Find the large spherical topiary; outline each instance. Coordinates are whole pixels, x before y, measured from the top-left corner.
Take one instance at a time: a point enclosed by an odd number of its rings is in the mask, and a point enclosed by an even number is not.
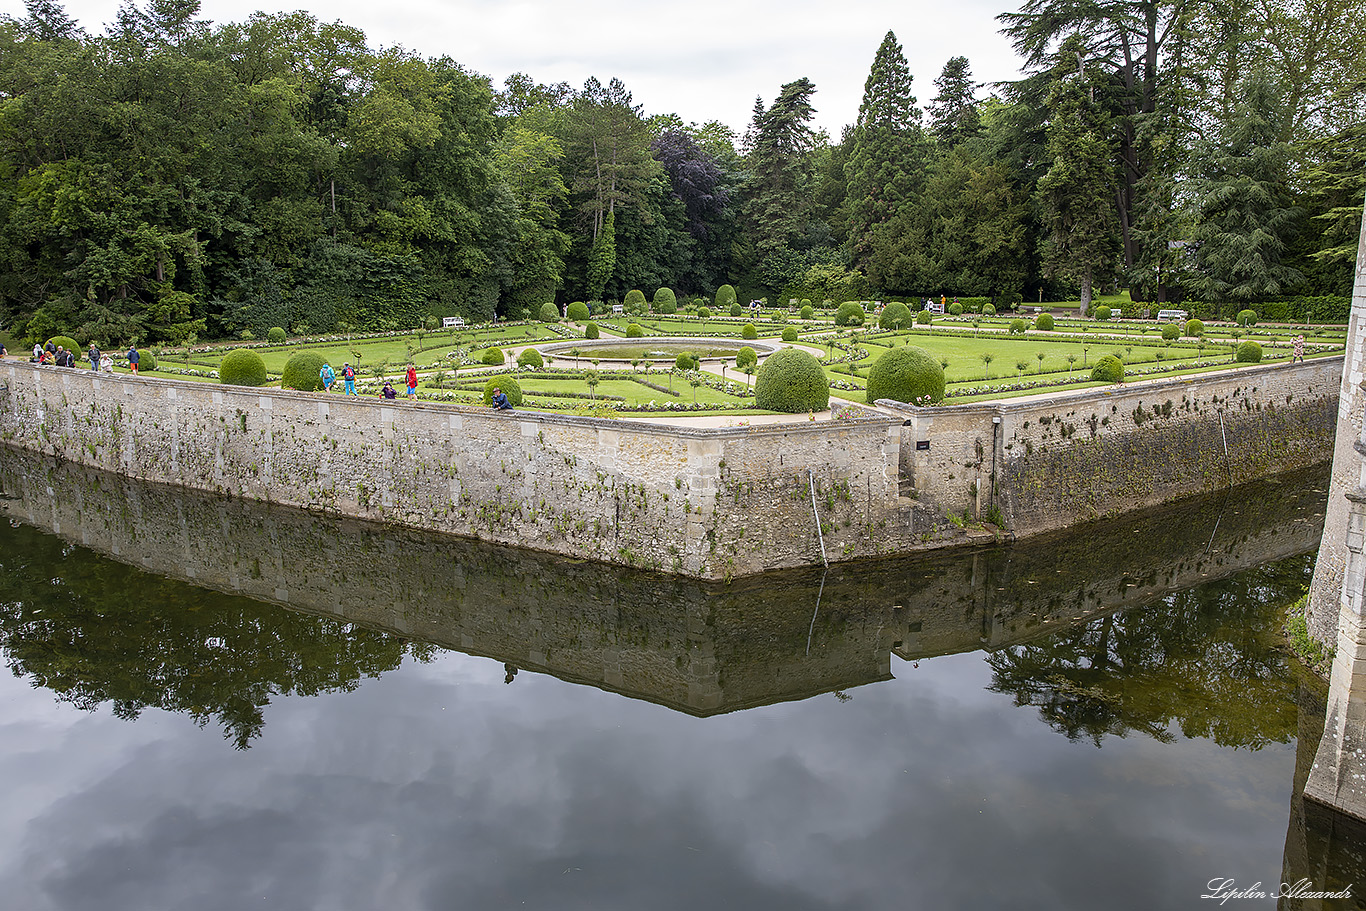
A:
[[[481,363],[490,366],[498,366],[504,364],[506,360],[505,355],[501,348],[495,346],[484,350],[480,357]]]
[[[1097,307],[1094,312],[1095,319],[1102,321],[1109,321],[1112,315],[1112,311],[1110,307],[1102,305]]]
[[[485,405],[492,406],[494,389],[499,388],[506,396],[511,406],[516,407],[521,406],[523,399],[522,391],[516,380],[509,376],[494,376],[487,381],[484,389],[483,400]]]
[[[319,354],[313,351],[300,351],[291,356],[284,367],[281,380],[281,387],[303,391],[315,391],[323,388],[321,370],[326,360]]]
[[[626,329],[626,337],[631,338],[639,338],[644,336],[644,331],[642,327],[635,323],[629,323]]]
[[[781,335],[782,341],[787,342],[796,342],[798,338],[798,333],[796,329],[790,326],[784,328]]]
[[[729,315],[733,317],[738,317],[742,316],[744,311],[741,305],[737,302],[730,305],[729,311]]]
[[[757,339],[757,329],[752,323],[746,323],[741,330],[741,337],[747,340],[752,340]]]
[[[866,315],[862,304],[856,301],[845,301],[838,307],[835,318],[835,324],[839,326],[862,326]]]
[[[677,299],[675,294],[671,288],[663,287],[658,289],[655,293],[653,301],[653,308],[656,313],[667,315],[671,315],[677,312]]]
[[[809,304],[801,306],[800,313],[800,318],[804,320],[809,320],[813,318],[815,313],[814,308]]]
[[[1054,317],[1050,314],[1046,313],[1040,313],[1035,320],[1035,328],[1042,331],[1050,331],[1054,329],[1055,325]]]
[[[544,359],[540,352],[534,348],[525,348],[519,355],[517,359],[518,365],[524,367],[542,368],[544,365]]]
[[[641,290],[633,289],[626,294],[623,302],[623,306],[626,312],[630,314],[644,314],[647,310],[646,298]]]
[[[744,346],[737,352],[736,359],[736,365],[739,370],[749,366],[757,365],[758,361],[757,353],[755,349],[748,346]]]
[[[714,303],[717,309],[727,309],[738,300],[734,287],[728,284],[724,284],[718,288],[715,296]]]
[[[1186,322],[1184,329],[1184,336],[1196,338],[1203,336],[1204,330],[1204,323],[1199,319],[1191,319]]]
[[[589,309],[586,303],[576,301],[568,305],[567,312],[568,318],[575,321],[583,321],[588,319],[590,315]]]
[[[1236,320],[1238,325],[1247,327],[1254,325],[1257,321],[1258,315],[1254,310],[1248,309],[1243,309],[1237,313]]]
[[[1091,378],[1094,381],[1114,383],[1122,383],[1124,379],[1124,365],[1115,355],[1106,355],[1098,360],[1092,369]]]
[[[1237,346],[1236,353],[1236,361],[1244,363],[1257,363],[1261,361],[1263,353],[1262,348],[1258,342],[1247,340],[1242,342]]]
[[[260,355],[253,351],[245,349],[237,349],[228,353],[222,360],[219,367],[219,378],[221,384],[245,386],[260,386],[265,384],[267,380],[265,364]]]
[[[1180,335],[1180,329],[1175,323],[1170,323],[1163,326],[1161,332],[1161,336],[1164,340],[1169,341],[1176,340]]]
[[[145,351],[139,350],[139,373],[145,373],[157,370],[158,361],[154,354],[149,351]]]
[[[897,329],[910,326],[912,322],[911,310],[904,303],[893,302],[884,307],[878,319],[879,328],[890,329]]]
[[[542,304],[538,312],[539,319],[544,322],[558,322],[561,318],[561,312],[554,302],[547,302]]]
[[[79,353],[80,350],[75,340],[69,336],[61,335],[57,335],[49,339],[47,343],[51,344],[55,347],[60,347],[66,350]]]
[[[755,383],[756,406],[762,409],[786,413],[825,410],[829,402],[829,386],[824,372],[816,358],[804,351],[792,348],[787,348],[770,355],[759,369]]]
[[[595,322],[590,321],[585,324],[585,339],[594,340],[600,338],[600,332],[599,328]]]
[[[905,403],[921,404],[942,401],[945,390],[945,372],[939,361],[923,348],[911,346],[888,350],[869,369],[866,400],[870,405],[880,399],[888,399]]]
[[[276,326],[269,329],[267,335],[268,341],[273,344],[281,344],[285,342],[287,336],[284,328]]]

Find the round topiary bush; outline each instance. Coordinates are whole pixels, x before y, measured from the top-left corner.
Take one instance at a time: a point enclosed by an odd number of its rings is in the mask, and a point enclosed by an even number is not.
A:
[[[845,301],[838,306],[834,322],[838,326],[862,326],[865,319],[865,310],[859,302],[853,301]]]
[[[489,379],[486,383],[483,394],[483,401],[486,406],[492,406],[494,389],[499,388],[506,396],[509,402],[514,408],[520,406],[523,400],[522,391],[516,380],[510,376],[496,376]]]
[[[1095,381],[1113,383],[1122,383],[1124,379],[1124,365],[1115,355],[1106,355],[1097,361],[1091,372],[1091,379]]]
[[[916,313],[915,318],[915,323],[918,325],[922,325],[927,326],[932,325],[933,316],[931,312],[927,310],[923,310]]]
[[[675,314],[677,310],[677,301],[675,293],[670,288],[664,287],[660,287],[655,293],[653,301],[653,308],[656,313],[667,315]]]
[[[547,302],[541,305],[538,314],[540,320],[544,322],[558,322],[561,318],[561,312],[554,302]]]
[[[626,329],[626,337],[631,338],[639,338],[644,336],[644,331],[642,327],[635,323],[629,323]]]
[[[737,352],[736,359],[736,368],[743,369],[747,366],[752,366],[757,365],[758,361],[757,353],[754,348],[748,346],[744,346]]]
[[[886,351],[869,369],[866,400],[870,405],[881,399],[889,399],[903,403],[922,404],[942,401],[945,390],[945,372],[939,361],[923,348],[911,346]]]
[[[504,353],[501,348],[494,346],[483,351],[480,357],[481,363],[490,366],[498,366],[504,364],[506,359]]]
[[[1180,329],[1175,323],[1170,323],[1163,326],[1161,332],[1161,336],[1164,340],[1169,341],[1176,340],[1180,335]]]
[[[145,351],[139,350],[139,373],[145,373],[156,370],[158,362],[154,354],[149,351]]]
[[[800,312],[800,318],[804,320],[809,320],[814,318],[814,309],[811,305],[807,304],[801,307]]]
[[[281,380],[281,387],[303,391],[316,391],[324,388],[320,373],[325,362],[325,357],[313,351],[300,351],[291,356],[284,367]]]
[[[1257,322],[1258,316],[1256,312],[1250,309],[1243,309],[1237,313],[1236,320],[1237,324],[1241,326],[1248,327],[1253,325]]]
[[[567,312],[568,319],[578,322],[589,319],[590,313],[587,304],[580,302],[573,302],[568,305]]]
[[[910,309],[904,303],[894,302],[885,306],[878,318],[878,324],[880,328],[889,329],[897,329],[909,326],[912,322],[912,315]]]
[[[982,315],[988,317],[996,315],[997,311],[994,305],[990,303],[985,303],[982,307]]]
[[[600,332],[599,328],[595,322],[590,321],[585,324],[585,339],[598,339],[600,336]]]
[[[1050,331],[1054,329],[1055,323],[1054,318],[1051,314],[1045,313],[1040,313],[1035,320],[1035,328],[1042,331]]]
[[[1107,321],[1111,319],[1112,311],[1110,307],[1102,305],[1097,307],[1094,312],[1095,319],[1101,321]]]
[[[700,366],[700,359],[695,353],[687,352],[683,352],[676,357],[675,366],[677,370],[697,370]]]
[[[1009,326],[1009,333],[1014,334],[1022,334],[1026,331],[1027,325],[1023,319],[1015,318],[1010,321]]]
[[[950,305],[948,309],[949,314],[953,316],[961,316],[964,312],[962,304],[956,301]]]
[[[281,327],[276,326],[269,329],[267,336],[269,342],[273,344],[281,344],[285,342],[287,336],[285,330]]]
[[[1257,363],[1261,361],[1262,357],[1262,348],[1258,342],[1247,340],[1242,342],[1237,346],[1236,353],[1236,361],[1243,363]]]
[[[737,297],[734,287],[728,284],[724,284],[717,289],[714,301],[714,305],[718,310],[727,309],[733,304],[737,303]]]
[[[741,305],[737,302],[730,305],[729,314],[732,317],[741,317],[744,311]]]
[[[1198,319],[1191,319],[1186,322],[1183,334],[1187,337],[1197,338],[1203,336],[1204,330],[1204,325],[1202,321]]]
[[[757,408],[786,413],[824,410],[829,404],[829,386],[824,372],[816,358],[804,351],[787,347],[769,356],[756,374],[755,390]]]
[[[260,355],[253,351],[245,349],[237,349],[228,353],[222,360],[219,367],[220,384],[247,386],[263,386],[267,380],[265,364]]]
[[[704,306],[697,309],[697,313],[698,317],[705,320],[710,318],[712,314],[710,308]]]
[[[517,359],[518,365],[523,367],[542,368],[544,365],[544,359],[540,352],[534,348],[525,348],[519,355]]]
[[[752,340],[757,339],[757,328],[751,323],[746,323],[741,330],[741,337],[747,340]]]
[[[641,290],[633,289],[626,294],[623,303],[624,308],[627,313],[635,315],[644,314],[647,310],[646,298]]]
[[[784,342],[796,342],[798,338],[797,330],[793,327],[784,327],[781,337]]]
[[[79,354],[80,350],[75,340],[69,336],[59,335],[49,339],[47,343],[51,344],[55,347],[60,347],[66,350]]]

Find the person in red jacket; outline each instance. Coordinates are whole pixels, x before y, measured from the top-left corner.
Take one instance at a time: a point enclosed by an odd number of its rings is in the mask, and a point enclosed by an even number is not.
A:
[[[418,383],[417,374],[414,365],[410,363],[407,368],[406,377],[407,393],[407,397],[414,400]]]

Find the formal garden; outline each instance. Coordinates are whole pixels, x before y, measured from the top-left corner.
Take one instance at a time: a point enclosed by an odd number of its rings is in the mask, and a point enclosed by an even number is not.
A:
[[[1230,320],[1124,318],[1136,308],[1126,299],[1103,300],[1086,318],[1065,303],[996,313],[988,302],[947,304],[942,315],[896,302],[793,303],[792,307],[729,307],[719,314],[701,300],[654,312],[637,302],[632,311],[591,313],[586,304],[571,304],[567,314],[549,304],[534,318],[469,326],[426,326],[409,331],[291,338],[274,328],[267,339],[205,345],[155,346],[141,351],[141,373],[187,380],[318,390],[320,365],[329,363],[339,377],[346,363],[356,371],[358,394],[376,397],[387,380],[402,394],[407,363],[418,368],[418,399],[468,404],[489,403],[493,386],[500,385],[518,407],[603,416],[698,412],[733,414],[822,411],[830,404],[890,398],[923,402],[966,402],[1289,360],[1296,336],[1303,336],[1305,357],[1337,356],[1344,350],[1343,324],[1264,322],[1255,310],[1243,309]],[[84,352],[77,339],[57,337],[58,343]],[[117,355],[115,370],[127,371],[127,351]]]

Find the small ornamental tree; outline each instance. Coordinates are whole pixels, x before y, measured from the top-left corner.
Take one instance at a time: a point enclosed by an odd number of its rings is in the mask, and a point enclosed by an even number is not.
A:
[[[758,362],[758,357],[755,349],[748,346],[744,346],[737,352],[736,359],[736,364],[737,368],[742,370],[748,366],[756,366]]]
[[[724,284],[717,289],[714,301],[714,306],[719,310],[729,310],[730,307],[738,301],[734,287],[728,284]]]
[[[1259,315],[1254,311],[1250,309],[1243,309],[1237,313],[1236,321],[1239,326],[1249,327],[1256,324]]]
[[[504,364],[506,359],[504,353],[501,348],[494,346],[483,351],[480,359],[484,365],[493,366],[498,366]]]
[[[591,340],[600,338],[600,332],[599,328],[595,322],[590,321],[585,324],[585,338]]]
[[[1027,325],[1023,319],[1015,318],[1010,321],[1009,326],[1009,334],[1022,334],[1026,331]]]
[[[539,319],[544,322],[559,322],[561,318],[561,312],[554,302],[547,302],[540,306],[539,315]]]
[[[1187,337],[1198,338],[1204,335],[1204,323],[1199,319],[1191,319],[1186,322],[1183,334]]]
[[[635,315],[641,315],[647,312],[647,306],[646,299],[642,291],[637,289],[633,289],[627,293],[623,302],[624,309],[627,313]]]
[[[272,327],[268,330],[267,337],[269,342],[276,345],[284,343],[286,339],[286,332],[281,326]]]
[[[576,301],[569,304],[567,310],[568,319],[578,322],[586,321],[590,315],[589,308],[586,303]]]
[[[639,338],[644,336],[644,331],[642,327],[635,323],[629,323],[626,329],[626,337],[631,338]]]
[[[910,326],[912,322],[912,315],[910,310],[904,303],[894,302],[885,306],[878,318],[878,324],[880,328],[889,329],[900,329]]]
[[[486,383],[483,394],[483,401],[486,406],[493,406],[493,391],[496,387],[503,392],[507,398],[510,405],[515,408],[521,405],[523,400],[522,390],[516,380],[510,376],[496,376],[489,379]]]
[[[519,355],[517,359],[518,365],[524,367],[542,368],[544,365],[544,359],[540,352],[534,348],[525,348]]]
[[[781,335],[782,341],[787,342],[796,342],[798,338],[798,334],[796,329],[790,326],[784,328]]]
[[[1106,355],[1098,360],[1091,371],[1091,379],[1094,381],[1112,383],[1123,383],[1125,373],[1123,364],[1115,355]]]
[[[1162,327],[1161,336],[1165,341],[1173,341],[1180,337],[1181,332],[1180,327],[1173,323],[1168,323]]]
[[[746,323],[741,330],[741,337],[747,340],[752,340],[757,339],[757,328],[751,323]]]
[[[281,380],[281,387],[303,391],[315,391],[323,388],[321,373],[325,360],[321,355],[313,351],[300,351],[291,356],[284,367]]]
[[[886,351],[869,369],[866,400],[870,405],[882,398],[910,404],[925,404],[941,401],[944,396],[946,381],[944,368],[927,350],[916,346],[907,346]]]
[[[1050,331],[1054,329],[1055,323],[1054,318],[1051,314],[1045,313],[1040,313],[1035,320],[1035,328],[1042,331]]]
[[[769,356],[758,370],[754,385],[757,408],[786,413],[825,410],[829,402],[829,386],[825,374],[818,361],[807,352],[787,347]]]
[[[1257,363],[1261,361],[1263,353],[1262,348],[1257,342],[1250,340],[1242,341],[1237,347],[1236,352],[1236,361],[1243,363]]]
[[[228,353],[221,362],[219,368],[219,378],[221,384],[248,386],[263,386],[267,380],[266,368],[263,359],[254,351],[239,348]]]
[[[862,326],[866,315],[864,309],[860,303],[855,301],[847,301],[839,305],[834,321],[837,326]]]
[[[806,304],[801,307],[800,314],[800,318],[804,320],[809,320],[814,318],[814,309],[810,304]]]
[[[1101,305],[1096,308],[1094,314],[1095,318],[1099,321],[1106,321],[1110,320],[1112,313],[1111,307]]]
[[[675,314],[677,310],[677,301],[675,293],[672,289],[665,287],[661,287],[655,293],[653,301],[653,310],[657,313],[667,315]]]

